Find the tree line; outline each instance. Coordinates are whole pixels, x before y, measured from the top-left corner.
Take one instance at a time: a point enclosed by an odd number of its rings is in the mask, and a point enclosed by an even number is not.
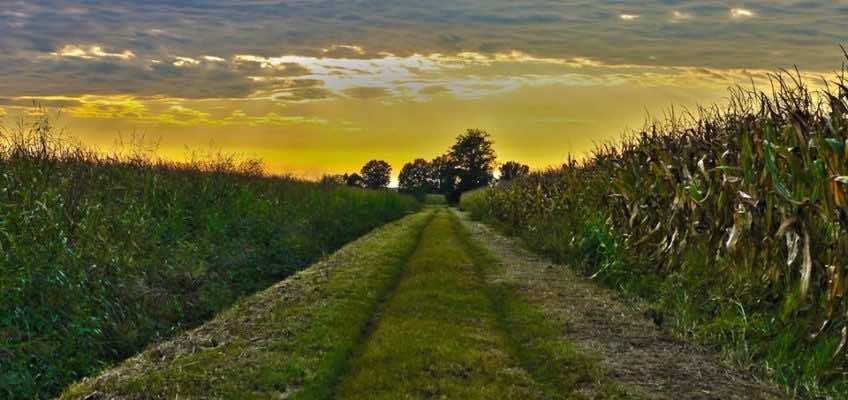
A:
[[[456,203],[463,192],[491,185],[497,181],[494,172],[498,166],[494,144],[487,132],[479,129],[470,129],[457,137],[455,142],[445,153],[430,160],[419,158],[405,164],[399,173],[399,190],[422,197],[428,194],[442,194],[451,202]],[[346,185],[372,189],[386,188],[390,182],[392,168],[387,162],[380,160],[371,160],[363,166],[358,173],[324,176],[322,183]],[[515,161],[510,161],[500,165],[498,181],[505,182],[529,173],[529,166]]]

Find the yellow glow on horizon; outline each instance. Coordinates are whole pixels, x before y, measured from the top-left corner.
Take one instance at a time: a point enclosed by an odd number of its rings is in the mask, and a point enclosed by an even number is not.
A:
[[[355,58],[329,55],[340,51],[363,56],[368,50],[356,45],[336,45],[326,48],[324,57],[285,55],[274,58],[240,54],[227,59],[214,56],[176,57],[169,61],[177,69],[242,68],[245,63],[256,65],[267,75],[249,77],[264,88],[244,98],[186,98],[130,95],[34,96],[11,98],[5,112],[24,112],[32,101],[62,106],[68,129],[83,142],[105,151],[121,149],[114,144],[118,133],[143,133],[159,144],[158,156],[185,161],[188,149],[215,149],[263,159],[271,171],[315,178],[325,173],[353,172],[369,159],[384,159],[394,166],[396,175],[404,163],[417,158],[434,158],[446,150],[455,136],[469,128],[482,128],[493,134],[500,161],[517,160],[538,169],[563,162],[569,156],[579,158],[598,144],[617,139],[627,129],[639,128],[649,115],[660,115],[672,106],[691,108],[723,101],[730,85],[768,84],[768,70],[625,64],[611,64],[586,57],[542,57],[515,50],[485,55],[477,52],[400,56],[383,54],[377,58]],[[804,72],[803,79],[815,82],[819,74]],[[300,70],[292,77],[290,69]]]

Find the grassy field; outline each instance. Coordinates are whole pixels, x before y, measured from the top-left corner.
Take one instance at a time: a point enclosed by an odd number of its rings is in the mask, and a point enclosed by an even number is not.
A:
[[[848,88],[845,81],[832,83],[829,93],[811,93],[793,75],[776,76],[774,94],[734,91],[729,107],[704,109],[692,116],[654,124],[616,144],[603,145],[582,162],[575,161],[492,188],[464,194],[460,205],[474,216],[522,238],[531,248],[554,259],[571,264],[598,281],[653,302],[652,318],[683,336],[724,348],[734,360],[806,395],[844,398],[848,384],[845,348],[848,332],[844,261],[848,255]]]
[[[68,144],[44,118],[1,133],[0,148],[0,290],[3,294],[0,311],[0,397],[12,399],[44,398],[59,392],[65,385],[135,353],[147,345],[209,319],[241,297],[267,287],[379,225],[398,218],[419,207],[415,199],[388,191],[380,192],[319,185],[290,178],[265,176],[260,164],[221,157],[187,163],[169,163],[149,160],[141,151],[108,157]]]

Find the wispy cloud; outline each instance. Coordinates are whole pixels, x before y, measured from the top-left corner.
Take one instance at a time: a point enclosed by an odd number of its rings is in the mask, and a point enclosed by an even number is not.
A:
[[[186,57],[179,56],[175,57],[175,61],[173,63],[174,66],[181,67],[191,66],[200,64],[200,61],[196,59],[190,57]]]
[[[750,10],[742,8],[733,8],[730,12],[730,16],[735,19],[750,18],[755,16],[754,12]]]
[[[87,46],[68,44],[52,53],[53,55],[61,57],[73,57],[86,59],[105,58],[113,58],[125,60],[129,60],[135,58],[135,53],[129,50],[125,50],[121,52],[111,52],[105,51],[100,45],[93,45]]]
[[[677,10],[673,10],[671,16],[672,21],[676,22],[690,20],[694,17],[692,13]]]

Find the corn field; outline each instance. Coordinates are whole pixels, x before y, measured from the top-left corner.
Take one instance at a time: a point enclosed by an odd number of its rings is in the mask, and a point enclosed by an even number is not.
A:
[[[739,361],[804,394],[838,393],[838,399],[845,397],[848,330],[848,303],[845,298],[848,249],[848,96],[844,70],[824,91],[811,91],[796,73],[782,72],[774,75],[769,93],[733,88],[729,105],[702,109],[650,125],[615,144],[602,145],[581,161],[571,160],[562,165],[506,184],[463,195],[462,206],[476,218],[489,221],[521,237],[534,249],[582,269],[590,277],[652,300],[678,332],[724,348]]]

